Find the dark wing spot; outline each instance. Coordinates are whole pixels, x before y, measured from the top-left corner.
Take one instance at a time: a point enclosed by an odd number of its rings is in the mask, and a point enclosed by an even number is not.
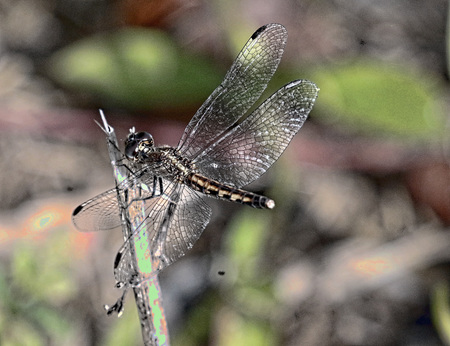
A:
[[[256,30],[254,34],[251,37],[251,39],[255,40],[253,39],[255,39],[266,29],[267,25],[265,25]]]
[[[114,268],[115,270],[118,266],[122,257],[122,252],[118,252],[115,259],[114,264]]]
[[[72,215],[75,216],[84,208],[82,207],[84,206],[80,205],[79,206],[74,209],[76,210],[74,210]]]

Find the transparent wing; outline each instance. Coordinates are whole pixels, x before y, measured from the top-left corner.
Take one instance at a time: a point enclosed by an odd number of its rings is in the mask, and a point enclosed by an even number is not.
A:
[[[318,89],[314,83],[304,80],[299,80],[290,83],[281,88],[268,99],[241,123],[232,129],[219,140],[206,150],[200,154],[194,162],[201,173],[213,179],[239,187],[246,185],[259,177],[279,158],[293,137],[302,126],[312,108],[318,93]]]
[[[120,226],[121,222],[119,209],[117,199],[117,194],[116,187],[105,192],[90,199],[79,206],[75,209],[72,215],[72,220],[77,229],[84,232],[104,230],[112,229]]]
[[[287,31],[281,24],[268,24],[258,29],[251,37],[239,54],[221,84],[209,97],[196,113],[188,125],[178,145],[180,152],[190,158],[195,158],[197,154],[214,142],[221,134],[242,117],[261,95],[278,66],[287,40]]]
[[[145,198],[149,198],[153,193],[153,182],[154,176],[149,171],[149,167],[145,167],[133,173],[129,179],[125,179],[118,187],[106,191],[88,200],[77,207],[72,214],[72,222],[79,231],[86,232],[109,230],[117,227],[121,225],[120,212],[117,199],[117,189],[123,191],[134,186],[134,182],[137,178],[142,182],[141,186],[145,186],[145,189],[142,193]]]
[[[146,205],[146,219],[141,227],[137,229],[138,234],[144,226],[149,237],[149,243],[153,250],[160,246],[161,252],[161,259],[158,270],[161,270],[181,257],[189,250],[198,239],[211,218],[211,209],[196,192],[183,185],[165,181],[164,194],[145,201]],[[130,246],[130,241],[126,241],[121,247],[116,258],[115,269],[115,277],[118,282],[128,282],[134,274],[138,274],[143,280],[141,273],[134,273],[131,263]],[[165,233],[163,240],[160,235]],[[162,230],[163,227],[167,227],[166,229]]]

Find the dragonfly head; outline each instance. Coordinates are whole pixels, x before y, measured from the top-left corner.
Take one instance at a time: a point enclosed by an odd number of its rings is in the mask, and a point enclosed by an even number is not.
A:
[[[152,136],[147,132],[138,132],[130,131],[130,133],[125,141],[125,154],[128,159],[134,161],[138,162],[142,162],[146,158],[148,153],[152,152],[154,148],[154,141]]]

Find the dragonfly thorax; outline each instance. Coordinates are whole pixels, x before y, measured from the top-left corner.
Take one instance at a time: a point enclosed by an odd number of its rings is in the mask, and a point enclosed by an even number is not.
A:
[[[180,181],[184,181],[188,176],[190,174],[196,172],[196,168],[194,163],[188,158],[181,155],[177,149],[170,147],[159,147],[155,150],[161,154],[161,161],[160,174],[175,177]]]
[[[125,154],[128,159],[135,163],[145,165],[155,174],[162,177],[166,177],[174,178],[180,181],[184,181],[189,174],[195,172],[195,166],[190,159],[181,155],[175,148],[167,146],[155,147],[154,144],[153,137],[147,132],[134,132],[132,129],[125,142]]]

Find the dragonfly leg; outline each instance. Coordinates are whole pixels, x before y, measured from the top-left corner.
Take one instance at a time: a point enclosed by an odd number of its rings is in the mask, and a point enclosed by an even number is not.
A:
[[[107,315],[111,315],[112,313],[117,312],[119,318],[122,314],[124,309],[124,301],[126,294],[128,290],[126,287],[122,295],[116,302],[113,306],[104,305]]]
[[[132,199],[128,205],[128,208],[133,202],[140,201],[144,201],[152,199],[156,197],[164,195],[163,194],[163,183],[162,178],[155,175],[153,177],[153,181],[152,192],[150,196],[142,198],[136,198]],[[158,183],[159,185],[159,193],[157,192],[158,190]]]

